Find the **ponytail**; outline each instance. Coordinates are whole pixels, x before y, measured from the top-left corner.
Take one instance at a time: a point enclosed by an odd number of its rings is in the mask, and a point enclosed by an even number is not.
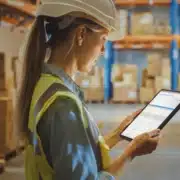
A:
[[[22,133],[26,135],[28,131],[28,125],[30,106],[32,97],[35,86],[40,77],[42,68],[44,62],[46,51],[45,38],[44,21],[43,17],[38,17],[33,24],[27,40],[27,42],[24,48],[23,69],[23,75],[22,73],[23,78],[22,82],[18,99],[18,107],[17,114],[19,121],[19,127],[20,133]]]

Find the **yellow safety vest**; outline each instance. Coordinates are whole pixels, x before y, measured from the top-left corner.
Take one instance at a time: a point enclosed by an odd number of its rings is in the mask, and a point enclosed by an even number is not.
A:
[[[62,86],[63,83],[59,78],[49,74],[42,74],[35,88],[32,99],[30,109],[29,116],[29,120],[28,127],[29,131],[28,142],[25,151],[25,172],[26,180],[52,180],[52,179],[54,172],[52,168],[49,164],[46,158],[46,156],[43,150],[41,141],[39,135],[38,137],[37,129],[37,125],[41,119],[41,118],[51,104],[55,101],[57,97],[61,96],[65,96],[70,98],[75,101],[78,106],[81,113],[82,123],[86,130],[88,127],[88,123],[85,117],[84,118],[83,107],[84,109],[83,104],[79,98],[71,92],[67,91],[62,91],[58,90],[58,84]],[[109,148],[108,147],[105,143],[105,142],[102,136],[99,136],[99,142],[101,154],[102,164],[103,169],[106,169],[110,164]],[[40,101],[40,100],[44,94],[46,94],[45,101]],[[50,90],[50,94],[46,93],[44,93],[48,91],[46,90]]]

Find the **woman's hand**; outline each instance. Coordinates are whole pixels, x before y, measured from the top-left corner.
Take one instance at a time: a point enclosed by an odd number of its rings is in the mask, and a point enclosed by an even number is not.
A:
[[[131,124],[131,123],[138,114],[141,114],[139,113],[143,110],[141,109],[137,111],[132,113],[132,114],[128,116],[124,119],[116,130],[116,131],[118,134],[118,135],[122,133],[125,128],[130,124]]]
[[[136,137],[128,146],[120,157],[113,162],[107,170],[107,171],[115,176],[116,176],[118,172],[122,169],[126,161],[128,161],[130,158],[131,160],[137,156],[139,156],[152,153],[156,148],[158,144],[159,140],[159,138],[160,130],[154,130],[154,131],[147,133],[145,133]]]
[[[145,133],[136,137],[129,145],[130,156],[131,158],[132,159],[137,156],[139,156],[147,154],[151,154],[157,147],[159,140],[160,130],[155,130],[148,133]]]
[[[139,110],[135,112],[125,118],[117,128],[103,138],[105,139],[107,145],[108,145],[110,149],[114,147],[118,142],[122,140],[120,137],[120,135],[123,131],[134,119],[142,110]]]

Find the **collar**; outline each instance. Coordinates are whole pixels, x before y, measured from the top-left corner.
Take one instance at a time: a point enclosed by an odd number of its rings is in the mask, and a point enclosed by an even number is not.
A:
[[[43,68],[42,72],[44,73],[53,75],[59,78],[63,81],[65,86],[72,92],[78,96],[81,100],[84,100],[84,94],[82,90],[80,88],[72,79],[69,75],[67,75],[63,69],[58,67],[54,65],[45,63],[43,67]]]

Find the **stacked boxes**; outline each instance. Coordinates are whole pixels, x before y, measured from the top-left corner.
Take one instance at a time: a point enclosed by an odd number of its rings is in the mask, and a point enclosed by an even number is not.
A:
[[[0,94],[6,96],[10,95],[10,92],[13,85],[13,80],[12,65],[11,67],[12,60],[9,58],[7,56],[6,58],[4,53],[0,53]]]
[[[162,69],[161,76],[157,76],[155,80],[155,84],[156,90],[155,88],[156,93],[162,89],[170,89],[171,87],[171,73],[170,64],[170,60],[167,58],[163,58],[162,61]]]
[[[152,75],[147,74],[149,73],[148,68],[146,69],[144,69],[142,75],[142,87],[140,89],[140,102],[143,103],[149,102],[153,97],[154,95],[154,87],[155,89],[154,83],[155,81],[153,75],[152,77],[153,71],[152,72],[150,68],[150,74]],[[151,65],[150,63],[150,67],[151,69]]]
[[[15,117],[16,98],[17,92],[18,87],[20,87],[20,81],[23,76],[21,74],[21,63],[19,63],[19,59],[13,57],[19,57],[19,53],[22,43],[27,41],[24,41],[25,33],[20,30],[21,29],[16,28],[16,29],[12,31],[12,29],[7,27],[3,27],[1,28],[0,29],[0,36],[1,42],[7,42],[5,43],[0,43],[0,130],[1,134],[0,141],[0,154],[3,155],[12,150],[14,150],[17,148],[19,141],[17,134],[17,123],[18,125],[17,120]]]
[[[0,85],[0,115],[1,113],[0,120],[0,132],[2,132],[0,140],[0,153],[5,153],[8,149],[10,150],[14,148],[15,148],[15,144],[13,130],[14,130],[13,115],[13,87],[13,80],[12,63],[12,59],[8,58],[6,58],[4,53],[0,53],[0,80],[1,78]]]
[[[128,33],[128,11],[124,9],[119,9],[118,12],[117,18],[120,20],[116,22],[120,23],[119,24],[119,28],[120,27],[119,31],[115,31],[112,33],[111,34],[111,38],[116,39],[120,37],[123,37],[127,35]]]
[[[90,73],[92,74],[78,74],[75,78],[75,82],[83,89],[86,102],[87,101],[103,101],[104,99],[104,95],[103,78],[103,68],[98,67],[96,66],[92,72]]]
[[[159,12],[158,14],[155,14],[149,11],[145,12],[135,12],[132,14],[131,25],[131,34],[134,35],[166,35],[170,34],[169,17],[165,17],[164,15],[159,16]]]
[[[153,53],[149,55],[148,56],[148,64],[147,68],[148,72],[148,76],[153,78],[157,76],[160,76],[161,74],[161,65],[162,67],[161,60],[161,55],[158,53]]]
[[[170,25],[169,21],[169,17],[168,13],[154,13],[154,34],[159,35],[169,35],[171,33],[171,29],[169,23]]]
[[[150,12],[136,12],[138,13],[133,13],[131,21],[131,34],[134,35],[147,35],[152,34],[150,35],[154,34],[153,23],[154,19],[152,13]]]
[[[113,67],[112,75],[113,91],[113,101],[122,102],[126,103],[129,102],[137,102],[138,98],[137,89],[137,66],[135,65],[121,65],[115,64]]]
[[[148,64],[147,68],[143,70],[142,77],[142,86],[140,89],[140,102],[143,103],[149,102],[154,96],[157,93],[162,89],[170,89],[170,62],[169,58],[165,57],[158,53],[153,53],[149,55],[148,56]]]

